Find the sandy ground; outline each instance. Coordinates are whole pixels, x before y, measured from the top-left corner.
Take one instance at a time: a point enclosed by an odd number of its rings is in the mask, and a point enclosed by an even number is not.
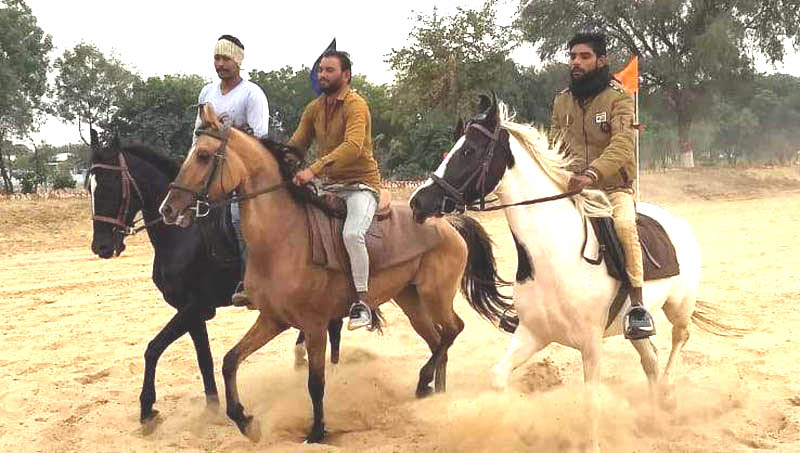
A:
[[[208,415],[191,341],[184,337],[167,350],[158,365],[156,406],[165,418],[155,433],[144,437],[138,423],[138,402],[146,344],[173,314],[150,280],[152,249],[144,236],[133,237],[121,258],[102,261],[90,252],[91,231],[88,200],[0,200],[0,261],[0,451],[72,452],[101,451],[364,451],[387,452],[434,451],[579,451],[585,443],[580,356],[576,351],[555,345],[547,348],[514,374],[512,389],[502,394],[490,390],[488,370],[501,356],[510,338],[477,317],[460,296],[454,303],[467,326],[450,351],[448,394],[419,401],[413,397],[418,370],[430,354],[396,306],[384,305],[389,324],[384,336],[361,332],[344,332],[341,365],[329,368],[326,395],[327,427],[331,434],[323,446],[300,445],[311,418],[305,371],[293,370],[293,332],[283,334],[244,363],[238,376],[244,405],[260,422],[265,436],[259,445],[251,444],[223,414]],[[619,337],[606,340],[602,362],[602,447],[609,452],[677,452],[800,451],[800,377],[800,352],[796,335],[800,327],[797,232],[800,227],[800,173],[796,168],[756,172],[707,171],[651,174],[642,179],[644,198],[662,205],[691,222],[704,252],[702,298],[728,313],[724,321],[751,330],[742,338],[720,338],[695,329],[685,351],[677,390],[678,408],[671,412],[649,410],[645,378],[633,348]],[[220,360],[250,326],[256,314],[242,309],[223,308],[208,326],[221,391]],[[494,238],[503,276],[514,277],[516,255],[502,214],[479,217]],[[662,313],[657,313],[657,343],[663,368],[670,345],[669,325]]]

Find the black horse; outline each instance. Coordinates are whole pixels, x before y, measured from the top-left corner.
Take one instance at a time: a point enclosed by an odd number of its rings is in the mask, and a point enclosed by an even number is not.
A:
[[[207,216],[187,229],[166,225],[162,222],[158,209],[179,169],[178,163],[144,146],[136,145],[121,147],[116,139],[107,147],[101,149],[96,132],[92,130],[87,186],[92,197],[93,231],[92,252],[105,259],[119,255],[125,248],[124,237],[145,228],[155,250],[152,279],[164,296],[164,300],[178,311],[161,331],[150,341],[145,353],[145,371],[140,400],[140,421],[147,427],[153,428],[159,411],[152,409],[156,399],[155,380],[157,361],[169,345],[188,332],[194,344],[203,381],[208,409],[217,410],[219,402],[206,324],[216,313],[216,308],[231,305],[231,296],[241,278],[241,262],[234,236],[230,228],[230,219],[227,207],[211,209]],[[342,320],[331,321],[329,329],[333,363],[337,364]],[[135,228],[134,219],[141,211],[144,224]],[[304,336],[301,331],[296,344],[303,344]]]

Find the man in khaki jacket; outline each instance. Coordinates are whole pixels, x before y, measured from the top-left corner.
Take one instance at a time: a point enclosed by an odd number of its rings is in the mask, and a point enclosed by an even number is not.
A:
[[[326,189],[337,191],[347,204],[347,215],[343,230],[344,245],[350,258],[352,274],[358,298],[351,306],[348,326],[349,330],[372,325],[372,314],[365,302],[368,293],[369,261],[365,240],[366,232],[370,225],[378,203],[380,179],[377,163],[373,156],[373,144],[371,134],[371,118],[368,105],[362,97],[350,88],[351,74],[351,62],[347,53],[338,51],[326,51],[322,56],[319,67],[319,84],[323,94],[309,104],[302,115],[299,126],[287,144],[308,149],[313,139],[320,157],[306,169],[297,173],[293,181],[299,185],[306,184],[316,177],[325,178]]]
[[[635,221],[636,213],[633,195],[637,173],[635,160],[634,106],[633,99],[611,75],[607,63],[605,35],[596,33],[578,33],[568,43],[570,63],[570,87],[558,94],[554,102],[551,123],[551,137],[562,142],[562,151],[574,159],[570,168],[575,173],[569,182],[569,190],[600,189],[607,193],[612,204],[615,228],[625,253],[626,270],[631,284],[630,296],[632,308],[625,314],[624,329],[626,338],[638,340],[655,334],[654,321],[643,305],[642,297],[643,275],[642,253]]]

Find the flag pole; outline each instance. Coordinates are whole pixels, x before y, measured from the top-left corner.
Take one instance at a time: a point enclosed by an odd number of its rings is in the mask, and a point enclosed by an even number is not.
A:
[[[634,94],[635,101],[634,114],[634,120],[637,125],[635,132],[635,146],[636,180],[636,201],[640,201],[641,194],[640,191],[640,156],[639,141],[640,137],[639,118],[639,91],[637,90]]]

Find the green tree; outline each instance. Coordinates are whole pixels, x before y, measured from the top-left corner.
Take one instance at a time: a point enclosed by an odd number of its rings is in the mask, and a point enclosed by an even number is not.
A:
[[[407,112],[423,107],[440,109],[455,118],[472,113],[473,103],[479,93],[494,90],[501,96],[511,84],[515,66],[509,55],[515,44],[515,35],[511,27],[505,27],[498,24],[495,10],[496,0],[487,0],[480,9],[458,8],[452,16],[442,16],[435,7],[430,15],[418,14],[408,42],[404,48],[390,50],[387,61],[396,73],[396,89],[402,93],[400,108]]]
[[[193,133],[197,112],[196,106],[199,93],[206,82],[202,77],[195,75],[166,75],[162,77],[150,77],[145,81],[136,83],[130,97],[119,99],[118,109],[109,125],[109,132],[166,151],[169,155],[177,156],[185,154],[191,146]]]
[[[288,66],[270,72],[252,70],[249,75],[250,80],[260,86],[265,92],[269,102],[270,114],[270,136],[281,141],[287,140],[296,129],[306,105],[315,98],[309,79],[310,69],[304,66],[297,70]]]
[[[800,0],[603,0],[532,0],[526,3],[517,25],[526,40],[536,45],[542,58],[550,59],[564,51],[566,42],[577,30],[602,30],[608,34],[611,47],[644,57],[641,68],[645,91],[660,89],[669,101],[668,106],[676,118],[679,146],[684,150],[682,162],[686,167],[694,164],[689,132],[703,102],[717,85],[751,74],[754,56],[759,53],[772,62],[781,61],[784,55],[784,40],[788,38],[800,46]]]
[[[115,113],[125,101],[133,96],[133,89],[140,81],[139,77],[131,72],[119,61],[113,57],[107,58],[93,45],[81,42],[74,49],[65,51],[62,56],[56,59],[54,65],[60,71],[55,79],[56,91],[55,112],[60,118],[77,124],[81,140],[88,144],[82,133],[82,125],[86,125],[90,128],[110,124]]]
[[[35,129],[37,120],[44,107],[43,97],[47,89],[47,73],[49,66],[49,59],[47,55],[52,49],[52,39],[42,31],[28,6],[21,0],[3,0],[0,10],[0,175],[3,179],[5,190],[10,193],[14,191],[6,163],[2,146],[10,136],[23,137]]]

